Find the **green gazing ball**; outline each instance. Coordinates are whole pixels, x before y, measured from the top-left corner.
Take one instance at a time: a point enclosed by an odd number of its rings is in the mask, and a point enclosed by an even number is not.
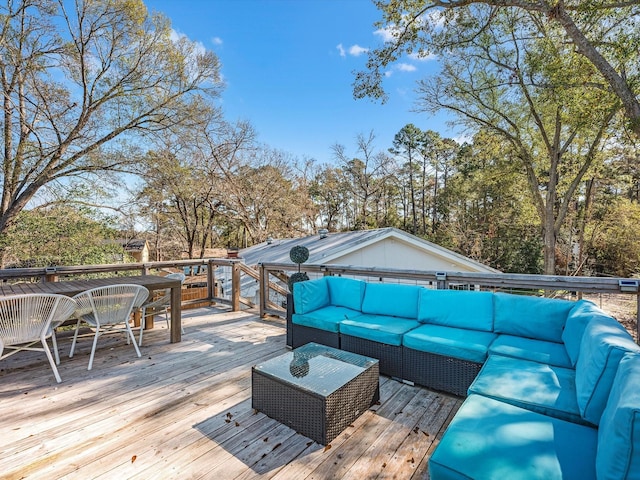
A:
[[[305,262],[309,257],[309,251],[306,247],[297,245],[291,248],[290,253],[290,257],[291,261],[297,264],[301,264]]]

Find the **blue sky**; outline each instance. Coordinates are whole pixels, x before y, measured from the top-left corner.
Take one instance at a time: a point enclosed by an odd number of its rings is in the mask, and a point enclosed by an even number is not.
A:
[[[228,120],[248,120],[256,130],[260,141],[272,147],[289,152],[301,159],[314,158],[322,163],[333,161],[331,146],[337,143],[345,146],[348,154],[355,155],[357,135],[373,131],[376,136],[375,148],[385,150],[390,147],[395,134],[407,123],[412,123],[424,130],[436,130],[444,136],[455,137],[456,133],[446,126],[444,116],[431,117],[424,113],[414,113],[416,81],[435,71],[438,61],[406,59],[391,69],[384,85],[390,97],[385,105],[370,99],[355,100],[352,93],[353,71],[363,69],[367,58],[366,50],[380,45],[383,39],[373,24],[382,17],[370,0],[144,0],[149,9],[161,12],[170,18],[174,29],[216,53],[220,59],[226,87],[222,96],[222,105]]]

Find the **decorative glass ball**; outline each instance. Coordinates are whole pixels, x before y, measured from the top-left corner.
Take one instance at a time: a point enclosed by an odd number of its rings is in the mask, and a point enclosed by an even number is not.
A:
[[[291,248],[290,253],[290,258],[293,262],[297,264],[301,264],[305,262],[309,257],[309,251],[306,247],[298,245]]]

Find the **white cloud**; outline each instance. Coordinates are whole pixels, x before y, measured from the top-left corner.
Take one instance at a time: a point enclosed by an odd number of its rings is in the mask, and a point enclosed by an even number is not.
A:
[[[412,72],[417,70],[417,69],[414,65],[405,63],[400,63],[396,65],[396,67],[399,71],[408,72]]]
[[[221,45],[223,44],[223,40],[219,37],[213,37],[211,40],[214,45]]]
[[[423,54],[417,53],[413,53],[408,56],[413,60],[418,61],[428,61],[437,60],[439,56],[433,53]]]
[[[359,56],[368,52],[369,50],[368,48],[362,47],[356,44],[356,45],[351,46],[349,49],[349,54],[353,56]]]
[[[375,31],[374,30],[374,35],[376,35],[380,36],[383,42],[390,42],[394,41],[393,31],[394,29],[393,27],[389,27],[385,29],[379,29]]]
[[[184,39],[190,41],[194,46],[194,54],[205,54],[207,50],[203,43],[199,41],[193,41],[188,38],[186,34],[177,31],[172,28],[170,36],[172,42],[177,43]]]
[[[348,55],[352,56],[357,57],[368,52],[369,50],[368,48],[360,46],[356,44],[351,46],[346,49],[341,42],[336,47],[341,57],[346,57],[348,53]]]

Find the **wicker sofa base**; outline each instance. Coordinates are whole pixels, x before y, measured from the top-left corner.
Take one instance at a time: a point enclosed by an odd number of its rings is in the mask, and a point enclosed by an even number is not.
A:
[[[404,347],[403,352],[404,380],[432,389],[446,392],[463,397],[467,397],[467,390],[480,371],[483,364],[411,349]]]
[[[378,359],[380,372],[382,374],[399,379],[403,379],[403,362],[402,347],[385,344],[353,336],[340,334],[340,349]]]
[[[340,349],[340,337],[339,333],[327,331],[292,323],[291,326],[291,347],[294,349],[312,342],[335,348]]]

